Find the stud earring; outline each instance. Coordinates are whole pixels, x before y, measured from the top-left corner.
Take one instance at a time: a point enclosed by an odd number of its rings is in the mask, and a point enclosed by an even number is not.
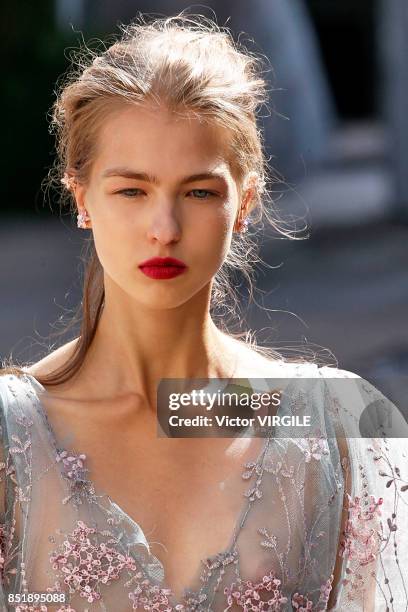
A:
[[[236,223],[236,231],[239,233],[246,233],[248,230],[249,222],[247,217],[243,218],[239,217]]]
[[[63,178],[61,179],[61,183],[65,186],[68,191],[73,191],[76,181],[75,176],[71,173],[65,172]]]
[[[77,226],[82,229],[87,229],[87,223],[91,220],[85,208],[77,214]]]
[[[75,176],[72,172],[65,172],[61,182],[69,191],[73,192],[74,188],[77,183],[77,180]],[[82,229],[87,229],[87,223],[91,220],[85,207],[78,212],[77,217],[77,226]]]
[[[249,222],[247,217],[245,217],[242,221],[240,227],[240,233],[246,233],[248,230]]]

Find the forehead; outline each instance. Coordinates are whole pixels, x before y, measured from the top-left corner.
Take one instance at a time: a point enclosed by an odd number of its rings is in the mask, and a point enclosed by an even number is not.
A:
[[[168,173],[183,174],[193,168],[196,172],[222,167],[229,173],[228,156],[228,138],[225,129],[206,123],[191,115],[186,117],[174,114],[163,108],[157,109],[131,105],[119,108],[107,114],[99,131],[97,141],[97,152],[93,166],[93,174],[100,174],[110,166],[125,166],[134,165],[164,176]]]

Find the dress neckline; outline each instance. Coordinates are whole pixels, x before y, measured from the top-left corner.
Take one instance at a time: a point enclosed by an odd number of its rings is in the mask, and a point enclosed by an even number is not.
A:
[[[192,592],[190,586],[184,586],[179,597],[175,595],[173,588],[166,584],[165,569],[163,562],[151,552],[149,542],[143,529],[119,504],[115,502],[109,494],[95,486],[92,476],[87,478],[97,498],[105,498],[114,512],[131,525],[139,543],[144,544],[154,565],[161,568],[163,577],[159,586],[170,591],[174,606],[184,602],[186,595]],[[38,394],[37,389],[43,393],[48,394],[45,388],[26,368],[22,368],[26,381],[32,388],[38,411],[45,425],[49,441],[55,454],[55,458],[64,451],[75,456],[79,453],[73,452],[69,447],[61,446],[49,420],[46,409]],[[224,549],[199,560],[198,567],[193,581],[195,581],[205,560],[211,561],[231,554],[235,548],[235,544],[244,521],[251,507],[251,502],[248,500],[243,502],[242,506],[235,521],[228,545]],[[263,460],[272,437],[266,437],[256,458],[252,463],[256,465],[263,465]],[[60,475],[64,478],[62,461],[59,468]],[[205,584],[197,594],[201,594],[205,588]]]

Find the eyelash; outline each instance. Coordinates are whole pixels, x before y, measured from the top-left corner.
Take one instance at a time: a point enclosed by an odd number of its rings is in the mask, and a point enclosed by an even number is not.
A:
[[[127,188],[129,189],[118,190],[120,191],[114,193],[121,194],[122,194],[126,197],[130,197],[129,198],[135,197],[134,195],[132,196],[125,195],[125,192],[129,192],[129,191],[133,192],[136,191],[144,193],[142,192],[144,191],[138,188]],[[214,192],[208,190],[202,189],[194,189],[187,193],[191,193],[195,191],[199,191],[207,193],[211,197],[217,197],[217,195],[219,195]],[[206,200],[210,198],[206,197],[204,198],[194,198],[200,200]]]

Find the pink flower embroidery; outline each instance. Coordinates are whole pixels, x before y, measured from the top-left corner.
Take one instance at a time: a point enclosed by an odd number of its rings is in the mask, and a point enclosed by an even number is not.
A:
[[[235,604],[239,606],[246,612],[259,612],[268,610],[270,612],[279,612],[282,604],[287,602],[287,598],[283,596],[280,586],[282,582],[275,575],[272,570],[269,574],[264,576],[261,582],[253,584],[252,581],[246,581],[239,583],[232,583],[230,587],[225,587],[224,592],[227,598],[228,607],[223,611],[226,612]],[[262,596],[267,597],[267,599],[262,599]]]
[[[90,603],[101,599],[100,587],[120,578],[123,571],[127,570],[131,572],[131,577],[123,586],[128,587],[133,584],[133,591],[129,593],[133,609],[155,610],[163,612],[181,611],[185,609],[183,603],[173,607],[168,599],[172,596],[172,591],[152,583],[137,566],[133,557],[120,553],[117,547],[117,541],[109,530],[99,531],[95,528],[87,526],[83,521],[77,521],[77,527],[67,537],[55,552],[51,554],[50,559],[53,569],[58,571],[58,580],[48,590],[61,590],[61,582],[68,586],[70,594],[77,592]],[[62,606],[58,612],[76,612],[69,606]],[[98,539],[94,541],[93,535],[98,534]],[[101,537],[105,537],[105,541],[101,541]]]
[[[333,573],[329,578],[320,588],[320,595],[318,603],[318,607],[315,607],[313,601],[309,599],[307,595],[303,595],[297,592],[292,595],[291,604],[292,602],[293,609],[298,610],[298,612],[307,612],[322,609],[319,604],[321,603],[325,604],[324,611],[327,607],[326,605],[329,599],[330,593],[332,589],[332,584],[334,577]]]
[[[152,585],[148,579],[143,579],[128,597],[133,601],[132,609],[136,610],[140,608],[140,609],[164,612],[172,612],[173,608],[169,600],[172,594],[171,589],[164,589],[156,585]],[[142,574],[138,573],[135,577],[142,578]],[[184,610],[184,606],[179,606],[176,609]]]
[[[56,457],[56,461],[62,463],[63,467],[63,477],[68,481],[70,489],[70,495],[63,499],[61,503],[65,504],[72,499],[75,506],[82,504],[83,497],[90,502],[94,501],[96,497],[94,486],[92,482],[88,479],[86,475],[89,469],[84,466],[85,454],[68,453],[65,449],[58,449]]]
[[[319,602],[327,603],[329,599],[332,588],[332,584],[334,579],[334,574],[331,574],[331,575],[327,581],[320,587],[321,594],[320,595]]]
[[[101,588],[104,584],[109,585],[111,581],[119,579],[123,571],[130,571],[130,577],[123,585],[128,588],[132,585],[133,590],[127,595],[131,601],[133,610],[141,609],[162,612],[184,612],[201,609],[202,602],[206,600],[206,593],[186,591],[181,602],[173,604],[171,600],[174,596],[172,590],[161,586],[150,580],[138,566],[134,558],[119,551],[118,541],[109,530],[100,531],[78,520],[74,529],[50,556],[50,562],[57,575],[54,586],[46,589],[51,592],[57,590],[62,591],[61,585],[66,585],[70,593],[77,593],[91,603],[102,599]],[[272,570],[258,582],[246,581],[238,581],[223,589],[226,597],[225,612],[234,606],[240,607],[245,612],[280,612],[283,604],[289,601],[283,594],[280,580]],[[306,596],[296,592],[291,599],[293,608],[301,612],[314,611],[313,602]],[[207,567],[212,571],[236,560],[237,550],[229,554],[219,555],[214,559],[206,559]],[[321,587],[320,602],[326,603],[330,594],[333,575]],[[47,607],[33,607],[25,606],[15,612],[46,612]],[[68,603],[59,608],[57,612],[76,612]]]
[[[71,453],[70,456],[66,450],[61,450],[57,452],[56,461],[60,462],[64,465],[67,478],[73,479],[77,479],[83,477],[84,472],[90,471],[86,468],[84,468],[83,462],[86,458],[86,454],[77,454]]]
[[[341,547],[340,554],[344,557],[351,559],[357,559],[361,565],[366,565],[375,560],[379,550],[380,542],[379,534],[375,528],[375,519],[376,515],[381,515],[381,511],[379,507],[383,502],[382,498],[375,500],[374,496],[370,495],[370,504],[366,510],[362,508],[360,499],[357,495],[354,499],[347,493],[349,514],[345,529],[344,538],[341,543]]]
[[[77,521],[77,526],[57,550],[50,555],[50,561],[54,570],[59,572],[58,578],[69,587],[70,593],[79,592],[80,596],[86,598],[90,603],[101,598],[100,589],[101,585],[108,584],[113,580],[118,580],[123,569],[137,570],[135,560],[130,556],[121,554],[114,545],[116,541],[109,531],[97,532],[107,538],[105,542],[98,541],[92,542],[92,536],[98,531],[94,528],[88,527],[83,521]]]
[[[292,602],[293,609],[297,610],[300,612],[306,612],[313,611],[313,601],[309,600],[307,596],[299,594],[300,593],[295,593],[292,597],[291,604]]]

